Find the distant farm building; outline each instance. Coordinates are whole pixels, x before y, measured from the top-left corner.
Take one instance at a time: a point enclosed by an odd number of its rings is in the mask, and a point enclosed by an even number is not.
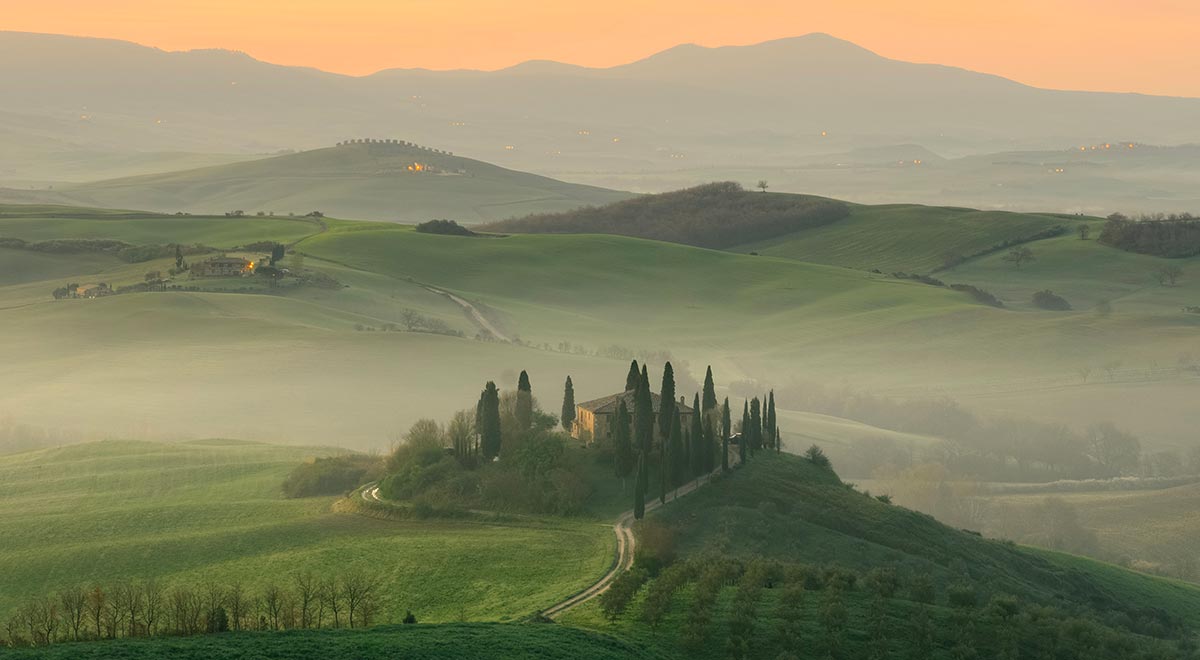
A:
[[[96,284],[90,284],[79,286],[75,291],[75,296],[82,298],[96,298],[114,294],[113,290],[105,283],[100,283]]]
[[[246,259],[238,257],[218,257],[193,264],[191,268],[192,275],[196,277],[236,277],[252,272],[254,263]]]
[[[572,427],[572,437],[590,442],[602,438],[611,438],[613,421],[622,399],[632,418],[634,408],[634,390],[599,398],[576,405],[576,418]],[[684,403],[685,398],[681,397],[676,407],[679,414],[682,427],[687,430],[690,426],[694,410]],[[661,408],[661,395],[652,392],[651,396],[655,425],[655,437],[659,439],[658,418]]]

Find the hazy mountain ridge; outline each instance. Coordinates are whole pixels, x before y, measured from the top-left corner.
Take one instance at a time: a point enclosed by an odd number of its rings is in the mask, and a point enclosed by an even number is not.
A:
[[[1081,141],[1118,140],[1165,144],[1200,141],[1200,100],[1137,95],[1041,90],[995,76],[939,65],[898,62],[827,35],[812,35],[748,46],[713,48],[683,45],[629,64],[600,70],[537,60],[494,72],[394,69],[359,78],[262,62],[233,51],[169,52],[111,40],[0,32],[0,79],[9,91],[0,101],[0,109],[78,126],[69,137],[82,147],[144,152],[184,150],[246,153],[319,147],[356,135],[391,137],[438,145],[510,167],[544,172],[657,170],[748,163],[785,165],[801,155],[840,152],[883,144],[915,143],[947,156],[1005,150],[1061,148]],[[0,135],[10,126],[0,115]]]

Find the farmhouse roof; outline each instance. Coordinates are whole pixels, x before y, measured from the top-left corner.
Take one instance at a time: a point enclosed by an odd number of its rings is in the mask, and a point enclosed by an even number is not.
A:
[[[578,404],[578,407],[596,414],[614,414],[618,408],[620,401],[624,400],[628,410],[633,413],[635,392],[631,390]],[[651,392],[652,407],[654,414],[658,414],[661,407],[661,395]],[[690,413],[694,410],[685,404],[677,402],[676,407],[680,413]]]

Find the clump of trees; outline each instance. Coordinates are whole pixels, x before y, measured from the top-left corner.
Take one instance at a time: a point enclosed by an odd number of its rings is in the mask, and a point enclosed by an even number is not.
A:
[[[1034,293],[1032,297],[1032,304],[1037,308],[1050,311],[1070,311],[1072,308],[1069,302],[1064,298],[1049,290],[1043,290]]]
[[[417,232],[443,235],[464,236],[478,236],[478,234],[458,224],[456,221],[443,219],[434,219],[416,225],[415,229]]]
[[[117,582],[109,585],[94,585],[65,588],[55,593],[34,597],[23,605],[3,624],[8,646],[45,646],[66,641],[216,634],[232,631],[275,631],[324,628],[364,628],[375,624],[380,613],[383,588],[378,574],[353,570],[319,576],[309,572],[294,573],[286,582],[267,581],[249,588],[241,583],[224,584],[211,581],[195,584],[162,584],[154,580]]]
[[[496,230],[523,233],[605,233],[638,237],[710,248],[725,248],[833,223],[849,216],[849,208],[842,202],[816,197],[797,195],[764,195],[751,193],[732,181],[708,184],[674,192],[643,196],[600,207],[590,207],[563,213],[532,215],[489,225]]]
[[[1140,215],[1131,217],[1117,212],[1109,216],[1099,236],[1099,241],[1106,245],[1131,252],[1169,258],[1184,258],[1200,254],[1200,218],[1188,213]]]

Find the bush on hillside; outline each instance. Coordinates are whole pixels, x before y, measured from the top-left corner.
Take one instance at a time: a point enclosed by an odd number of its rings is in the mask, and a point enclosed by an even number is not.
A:
[[[379,458],[365,455],[354,454],[348,455],[312,459],[294,468],[285,479],[282,486],[285,497],[294,498],[342,494],[378,477],[381,472],[382,462]]]
[[[460,225],[455,220],[435,219],[418,224],[415,228],[417,232],[444,235],[467,236],[477,236],[478,234]]]
[[[995,296],[989,292],[972,285],[962,284],[951,284],[950,289],[969,294],[976,302],[999,308],[1004,308],[1003,303]]]
[[[1049,290],[1043,290],[1033,294],[1032,299],[1032,304],[1038,308],[1050,311],[1070,311],[1072,308],[1068,301]]]
[[[849,206],[839,201],[800,195],[770,195],[748,192],[735,182],[708,184],[674,192],[643,196],[600,207],[590,207],[564,213],[532,215],[488,225],[496,230],[523,233],[597,233],[622,235],[717,249],[727,248],[833,223],[849,216]]]

